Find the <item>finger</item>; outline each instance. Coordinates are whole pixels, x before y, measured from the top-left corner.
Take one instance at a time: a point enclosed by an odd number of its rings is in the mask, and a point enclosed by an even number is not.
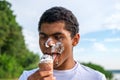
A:
[[[27,79],[28,80],[36,80],[40,79],[39,70],[36,71],[36,72],[30,75]]]
[[[53,72],[51,71],[39,71],[39,75],[42,77],[48,76],[53,74]]]
[[[41,80],[56,80],[56,78],[52,76],[48,76],[46,77],[45,77]]]

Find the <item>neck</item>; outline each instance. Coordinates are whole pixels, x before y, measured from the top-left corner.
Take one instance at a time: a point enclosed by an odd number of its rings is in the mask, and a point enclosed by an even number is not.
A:
[[[56,68],[54,69],[59,70],[67,70],[72,69],[75,65],[76,63],[72,57],[72,61],[71,58],[69,61],[69,59],[65,61],[64,62],[63,64]]]

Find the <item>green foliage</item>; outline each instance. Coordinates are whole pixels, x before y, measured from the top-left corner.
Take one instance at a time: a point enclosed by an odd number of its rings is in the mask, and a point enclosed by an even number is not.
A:
[[[89,67],[102,73],[106,76],[107,79],[112,79],[113,78],[113,74],[110,72],[104,69],[102,66],[91,63],[81,63],[84,65]]]
[[[16,17],[17,16],[13,15],[13,11],[11,9],[11,4],[5,0],[0,0],[0,78],[18,78],[24,69],[30,69],[36,67],[39,59],[39,56],[28,50],[25,44],[24,37],[22,33],[22,28],[16,21]]]
[[[14,77],[19,76],[19,73],[21,73],[22,68],[23,70],[22,66],[20,66],[19,62],[18,64],[15,57],[12,57],[5,54],[4,54],[0,56],[1,61],[0,59],[0,65],[3,65],[1,66],[0,67],[0,69],[1,73],[0,78],[6,78],[4,77],[12,78],[16,78]],[[19,67],[18,68],[18,66],[19,66]]]

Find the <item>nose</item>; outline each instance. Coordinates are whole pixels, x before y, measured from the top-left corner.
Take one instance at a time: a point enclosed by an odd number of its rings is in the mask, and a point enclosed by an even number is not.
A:
[[[48,39],[45,43],[45,47],[48,47],[46,48],[50,47],[55,46],[55,42],[50,38],[48,38]]]

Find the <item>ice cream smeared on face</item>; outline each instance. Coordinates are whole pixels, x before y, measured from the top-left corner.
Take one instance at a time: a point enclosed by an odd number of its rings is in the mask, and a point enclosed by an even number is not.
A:
[[[59,56],[60,53],[61,55],[64,50],[63,44],[61,42],[57,42],[53,47],[52,45],[51,51],[53,59],[55,63],[55,65],[58,65],[59,61],[58,63],[58,58],[55,57]]]
[[[53,42],[51,38],[49,38],[45,43],[45,47],[47,47],[47,48],[51,47],[51,53],[57,53],[61,54],[64,50],[64,48],[63,44],[59,41],[55,43]]]
[[[61,54],[64,50],[63,44],[61,42],[57,42],[54,46],[52,46],[51,52],[53,53],[57,53]]]
[[[51,47],[47,44],[52,40],[50,37],[45,43],[45,47],[48,47],[46,48]],[[54,44],[51,44],[51,46],[54,46]]]

